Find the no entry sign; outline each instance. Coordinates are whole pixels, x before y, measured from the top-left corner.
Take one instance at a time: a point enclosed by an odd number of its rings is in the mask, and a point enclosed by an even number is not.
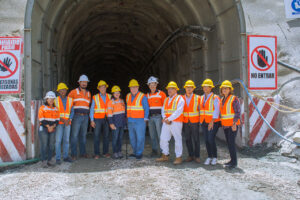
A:
[[[249,35],[248,38],[248,85],[249,89],[258,90],[268,90],[277,89],[277,36]]]
[[[0,37],[0,93],[4,94],[13,93],[20,93],[21,91],[21,63],[22,43],[22,39],[19,37]]]

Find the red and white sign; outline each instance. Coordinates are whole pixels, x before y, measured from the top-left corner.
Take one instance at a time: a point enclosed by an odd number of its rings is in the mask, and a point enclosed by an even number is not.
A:
[[[248,85],[249,89],[256,90],[270,90],[277,89],[277,36],[249,35],[248,38]]]
[[[22,44],[22,38],[20,37],[0,37],[0,94],[16,93],[20,93],[21,91],[21,72],[22,74],[21,65],[21,57],[23,45]]]

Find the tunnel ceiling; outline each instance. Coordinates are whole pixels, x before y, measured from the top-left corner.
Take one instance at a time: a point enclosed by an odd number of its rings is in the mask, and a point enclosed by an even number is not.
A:
[[[193,79],[197,74],[204,73],[206,65],[211,65],[211,72],[206,72],[218,75],[219,61],[216,60],[216,55],[212,60],[208,55],[212,50],[217,54],[221,47],[217,42],[223,42],[221,36],[222,32],[218,32],[221,22],[219,16],[226,18],[227,13],[236,12],[233,0],[188,0],[70,0],[35,0],[35,9],[37,13],[33,13],[33,26],[42,26],[36,29],[36,35],[40,35],[40,44],[41,56],[36,56],[37,63],[44,65],[42,71],[42,87],[46,88],[60,81],[65,81],[74,88],[80,74],[86,73],[91,79],[93,89],[101,78],[112,84],[117,84],[126,86],[131,78],[135,78],[144,84],[150,75],[155,75],[161,78],[165,84],[168,79],[173,79],[182,83],[184,80],[176,80],[180,77]],[[153,54],[165,39],[175,30],[186,25],[198,25],[216,28],[215,33],[199,33],[204,35],[211,41],[207,43],[186,37],[177,39],[162,55],[153,66],[141,72],[147,65]],[[232,23],[234,27],[233,31],[237,30],[236,23]],[[236,61],[236,58],[229,58]]]

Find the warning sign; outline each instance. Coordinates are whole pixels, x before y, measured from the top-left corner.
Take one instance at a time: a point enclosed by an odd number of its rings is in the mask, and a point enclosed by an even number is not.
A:
[[[21,91],[21,63],[22,43],[22,39],[19,37],[0,37],[0,93],[4,94],[13,93],[20,93]]]
[[[278,37],[274,36],[249,35],[248,38],[248,83],[249,89],[258,90],[268,90],[277,89],[277,38]]]

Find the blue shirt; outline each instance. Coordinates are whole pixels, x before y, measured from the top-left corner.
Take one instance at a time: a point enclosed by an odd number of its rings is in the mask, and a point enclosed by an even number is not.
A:
[[[67,99],[67,95],[65,98],[63,98],[60,96],[64,109],[65,111],[66,109]],[[71,108],[70,117],[68,118],[73,119],[74,114],[74,110],[73,107]]]
[[[149,118],[149,107],[148,100],[146,96],[144,96],[142,100],[142,104],[144,111],[144,119],[142,118],[133,118],[129,117],[128,120],[128,122],[138,122],[146,120],[150,119]],[[135,97],[138,94],[134,95],[131,94],[132,96],[131,100],[133,101]]]

